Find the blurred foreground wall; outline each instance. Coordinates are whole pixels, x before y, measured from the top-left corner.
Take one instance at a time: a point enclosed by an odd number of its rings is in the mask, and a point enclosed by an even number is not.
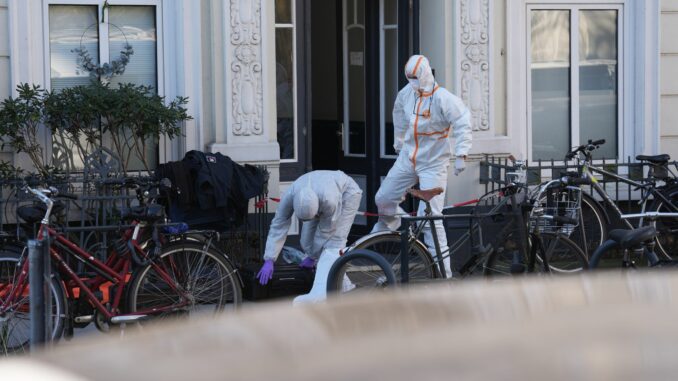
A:
[[[303,308],[293,308],[286,303],[249,305],[239,314],[188,324],[184,322],[146,328],[139,335],[128,335],[124,338],[95,336],[91,340],[21,359],[0,362],[0,374],[5,379],[32,379],[28,373],[44,371],[53,379],[116,380],[126,378],[153,380],[323,380],[410,379],[596,380],[676,379],[678,351],[678,274],[653,272],[622,275],[615,273],[556,279],[533,278],[520,281],[445,283],[379,295],[366,295]]]

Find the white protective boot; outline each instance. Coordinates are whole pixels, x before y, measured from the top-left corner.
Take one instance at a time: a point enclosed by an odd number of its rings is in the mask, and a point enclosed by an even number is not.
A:
[[[315,276],[311,291],[307,294],[297,296],[293,301],[293,305],[297,305],[322,302],[326,300],[327,296],[327,281],[330,269],[336,260],[340,257],[339,253],[339,249],[324,249],[320,256],[317,263]]]

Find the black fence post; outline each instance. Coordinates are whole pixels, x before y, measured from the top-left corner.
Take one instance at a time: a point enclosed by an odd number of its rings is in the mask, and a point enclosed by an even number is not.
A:
[[[409,283],[409,231],[410,222],[405,218],[401,225],[401,251],[401,283]]]
[[[50,276],[49,249],[48,241],[44,240],[29,240],[28,243],[29,254],[28,258],[29,262],[29,304],[31,335],[30,339],[31,347],[37,347],[48,342],[51,329],[51,296],[49,292]]]

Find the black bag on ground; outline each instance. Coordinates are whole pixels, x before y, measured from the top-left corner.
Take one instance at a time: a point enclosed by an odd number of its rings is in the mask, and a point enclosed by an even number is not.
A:
[[[249,263],[242,266],[240,270],[241,276],[244,284],[243,293],[244,299],[253,301],[277,298],[281,297],[305,294],[310,292],[313,282],[315,273],[312,270],[300,268],[298,264],[288,264],[283,260],[281,255],[276,262],[272,278],[266,285],[261,285],[256,276],[263,263]]]

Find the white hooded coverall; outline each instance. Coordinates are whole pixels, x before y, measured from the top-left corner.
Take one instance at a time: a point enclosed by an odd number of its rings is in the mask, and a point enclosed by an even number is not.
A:
[[[270,227],[263,260],[276,260],[282,249],[292,222],[292,217],[296,210],[298,217],[304,220],[300,239],[302,248],[306,255],[318,260],[315,279],[310,293],[296,298],[295,303],[307,301],[325,300],[328,273],[333,263],[339,256],[339,251],[345,247],[347,238],[362,197],[362,191],[355,181],[341,171],[331,171],[320,170],[307,173],[298,178],[285,193],[281,200]],[[317,197],[316,203],[300,201],[297,195],[306,193]],[[315,210],[301,210],[310,208]]]
[[[378,222],[373,228],[373,232],[384,230],[397,230],[400,225],[400,216],[396,216],[407,189],[419,183],[420,189],[430,189],[438,187],[446,189],[449,165],[454,153],[457,157],[466,156],[471,148],[472,132],[470,120],[470,112],[461,99],[436,84],[427,58],[420,55],[413,55],[405,66],[405,74],[410,84],[399,91],[393,108],[394,146],[399,155],[395,163],[382,183],[375,197],[375,202],[381,215]],[[444,193],[433,198],[430,203],[433,215],[441,215],[444,207]],[[447,249],[446,233],[441,220],[436,222],[436,231],[442,251]],[[435,261],[435,247],[428,224],[424,234],[425,241]],[[451,272],[448,256],[445,261],[446,270],[449,276]],[[422,201],[417,214],[423,216],[425,206]]]

